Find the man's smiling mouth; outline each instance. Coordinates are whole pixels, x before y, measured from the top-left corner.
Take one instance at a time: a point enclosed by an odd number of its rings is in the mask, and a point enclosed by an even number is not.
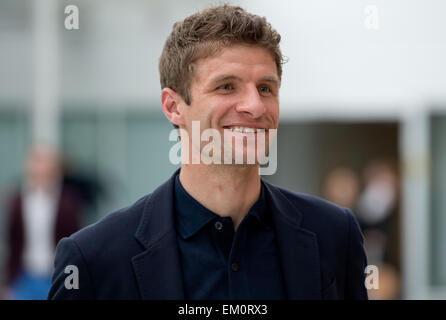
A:
[[[247,133],[252,133],[265,132],[269,130],[264,128],[259,128],[240,126],[225,126],[224,129],[227,130],[231,130],[232,132]]]

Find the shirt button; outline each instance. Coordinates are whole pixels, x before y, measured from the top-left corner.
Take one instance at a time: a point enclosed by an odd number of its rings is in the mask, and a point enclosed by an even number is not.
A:
[[[237,263],[232,263],[231,268],[232,270],[236,272],[237,270],[238,272],[239,267]]]
[[[217,221],[214,225],[217,230],[221,230],[223,228],[223,224],[219,221]]]

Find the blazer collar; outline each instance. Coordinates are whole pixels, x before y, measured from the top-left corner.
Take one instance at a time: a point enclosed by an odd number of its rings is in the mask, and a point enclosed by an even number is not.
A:
[[[169,180],[155,190],[147,199],[135,237],[146,250],[133,257],[132,262],[142,298],[149,300],[162,300],[166,299],[177,300],[184,299],[184,292],[183,275],[176,235],[174,219],[174,189],[175,177],[181,169],[178,169]],[[318,243],[315,234],[301,227],[303,216],[301,211],[289,201],[279,188],[264,181],[266,196],[273,219],[284,280],[288,299],[321,299],[320,267]]]

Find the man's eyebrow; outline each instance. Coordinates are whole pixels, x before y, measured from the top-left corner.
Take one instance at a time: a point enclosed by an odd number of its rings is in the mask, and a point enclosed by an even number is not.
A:
[[[211,85],[212,84],[215,84],[226,81],[232,80],[236,80],[240,81],[243,80],[239,77],[235,75],[231,74],[223,74],[225,75],[220,75],[210,80]],[[280,86],[280,81],[277,77],[273,76],[267,76],[262,78],[257,82],[271,82],[277,85],[278,86]]]
[[[268,76],[261,78],[259,82],[271,82],[278,86],[279,88],[280,84],[280,80],[277,77],[273,76]]]
[[[241,78],[236,76],[232,74],[224,74],[222,75],[217,76],[209,81],[211,84],[215,84],[226,81],[231,80],[236,80],[240,81],[242,80]]]

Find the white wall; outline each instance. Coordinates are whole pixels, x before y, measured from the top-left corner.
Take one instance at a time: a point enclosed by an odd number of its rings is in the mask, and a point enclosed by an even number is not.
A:
[[[386,0],[376,1],[343,0],[331,1],[277,1],[279,5],[271,6],[270,1],[261,0],[253,2],[246,1],[248,8],[261,15],[267,16],[275,27],[281,32],[283,39],[283,52],[291,59],[285,67],[282,93],[282,110],[292,107],[292,112],[302,112],[300,108],[311,106],[312,112],[339,112],[343,114],[361,112],[370,113],[383,112],[391,114],[399,110],[439,101],[446,102],[446,59],[446,21],[443,16],[446,11],[446,2],[433,0],[423,1]],[[365,9],[366,5],[377,5],[379,20],[379,30],[369,30],[364,27]]]
[[[273,2],[264,0],[244,0],[234,2],[257,14],[264,15],[282,35],[282,48],[289,61],[285,66],[281,99],[282,115],[378,115],[398,116],[404,109],[424,107],[433,103],[441,104],[446,102],[446,82],[443,78],[446,73],[446,20],[442,18],[446,10],[446,2],[433,0],[420,1],[388,0],[365,1],[361,0],[320,0],[302,1],[282,0]],[[59,1],[60,21],[59,39],[61,47],[60,70],[61,101],[66,105],[81,103],[120,108],[138,106],[158,108],[160,91],[157,64],[164,40],[175,21],[214,1],[195,0],[191,1],[93,1],[77,0],[80,11],[80,31],[66,31],[63,26],[63,7],[73,1]],[[8,18],[0,32],[3,48],[0,57],[0,101],[11,100],[29,101],[32,56],[30,13],[26,5],[14,6],[15,1],[8,0],[1,5],[10,11],[1,10],[0,16],[16,15],[18,19]],[[369,3],[378,7],[380,30],[367,30],[364,26],[364,9]]]

